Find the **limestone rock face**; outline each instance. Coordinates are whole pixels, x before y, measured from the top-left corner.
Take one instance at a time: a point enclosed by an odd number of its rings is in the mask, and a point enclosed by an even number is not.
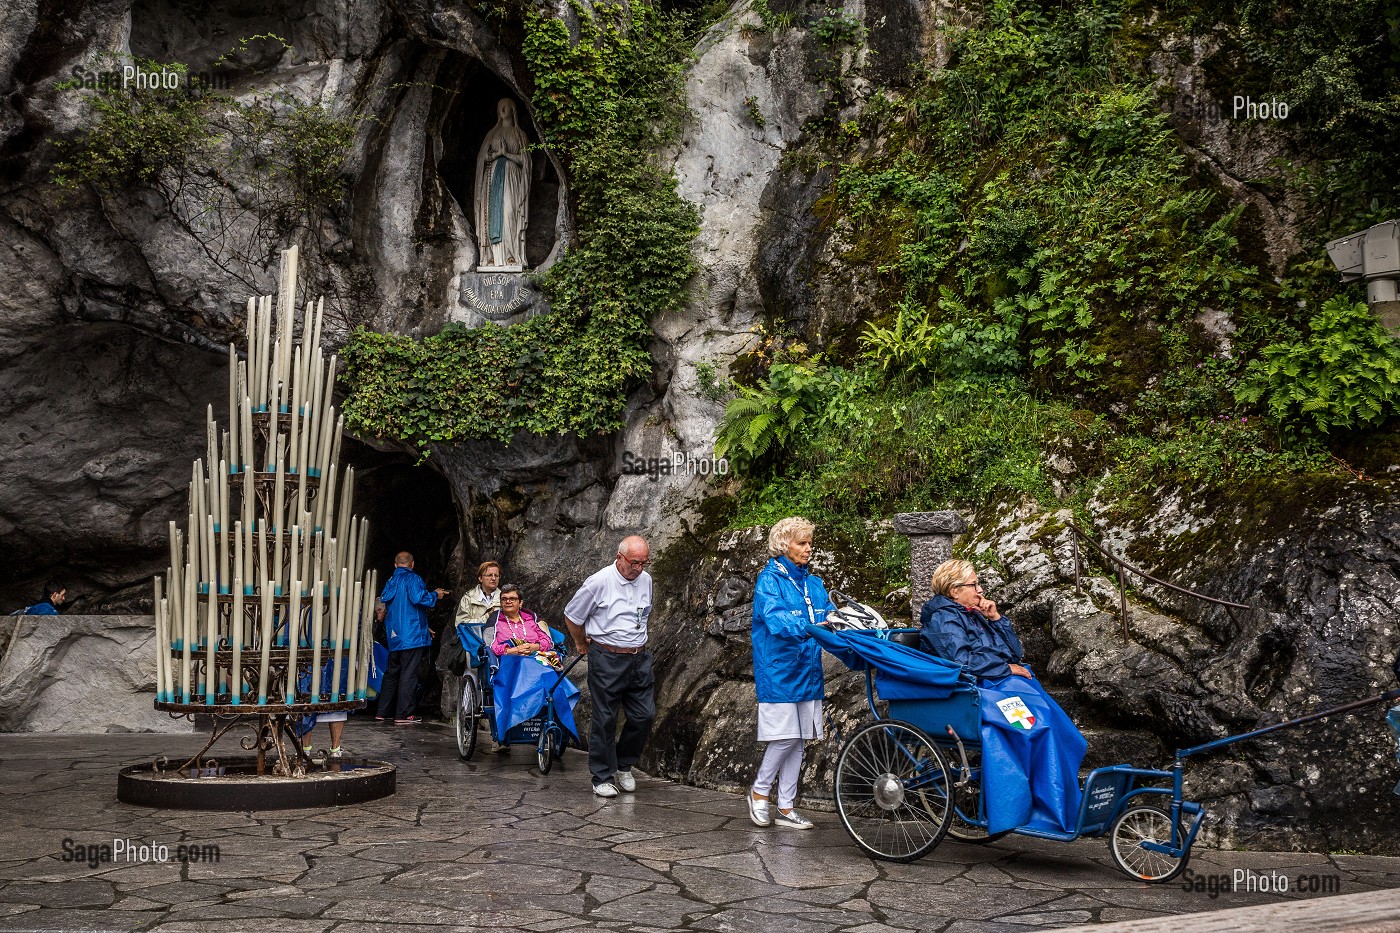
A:
[[[155,694],[154,620],[148,616],[58,616],[9,616],[4,627],[6,647],[0,667],[0,731],[93,733],[116,732],[188,732],[193,730],[189,719],[176,719],[153,709]]]

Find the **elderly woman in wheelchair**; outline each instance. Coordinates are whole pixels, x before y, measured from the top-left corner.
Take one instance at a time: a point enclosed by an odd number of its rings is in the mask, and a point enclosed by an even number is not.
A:
[[[947,560],[936,569],[931,580],[934,595],[921,607],[919,647],[927,653],[962,665],[976,680],[982,698],[982,767],[996,771],[998,791],[984,800],[991,834],[1028,824],[1056,832],[1074,832],[1080,807],[1078,771],[1088,745],[1070,719],[1048,694],[1023,661],[1023,648],[1009,620],[1000,613],[996,603],[986,596],[974,566],[965,560]]]

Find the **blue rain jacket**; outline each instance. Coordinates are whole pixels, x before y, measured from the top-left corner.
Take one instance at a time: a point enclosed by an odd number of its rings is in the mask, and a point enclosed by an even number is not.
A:
[[[757,700],[762,703],[785,703],[821,699],[824,694],[821,649],[807,634],[807,625],[823,623],[827,613],[836,610],[820,579],[783,557],[773,557],[759,574],[755,587],[751,633]]]
[[[972,612],[948,596],[936,595],[922,605],[920,617],[920,648],[927,653],[961,664],[970,673],[979,679],[989,678],[996,679],[1010,676],[1009,663],[1020,663],[1023,656],[1022,646],[1006,616],[994,622],[979,613]]]
[[[26,608],[19,614],[28,615],[55,615],[59,614],[58,609],[50,602],[46,600]]]
[[[396,567],[393,574],[386,583],[380,597],[386,606],[385,623],[390,651],[407,650],[431,645],[432,639],[427,620],[427,610],[437,604],[436,592],[427,589],[421,577],[407,567]]]

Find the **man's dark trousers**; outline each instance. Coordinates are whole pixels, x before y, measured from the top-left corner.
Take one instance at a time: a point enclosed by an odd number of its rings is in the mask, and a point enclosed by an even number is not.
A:
[[[389,652],[389,657],[380,690],[377,715],[386,718],[404,719],[413,714],[416,701],[419,666],[430,650],[428,646]]]
[[[629,771],[639,760],[655,718],[653,661],[650,650],[634,654],[616,654],[594,644],[588,652],[588,682],[592,703],[592,717],[589,741],[589,766],[594,786],[611,782],[616,771]],[[615,738],[619,706],[627,717],[620,737]]]

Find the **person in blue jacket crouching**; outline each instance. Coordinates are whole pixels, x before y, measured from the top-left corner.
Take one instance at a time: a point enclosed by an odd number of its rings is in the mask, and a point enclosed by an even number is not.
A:
[[[806,830],[815,825],[794,809],[803,756],[803,742],[822,736],[824,686],[821,650],[806,632],[806,626],[821,624],[835,607],[820,579],[809,572],[814,524],[798,516],[779,520],[770,530],[768,547],[771,558],[760,573],[755,586],[751,635],[758,710],[758,740],[768,744],[748,801],[751,820],[758,826],[776,825]],[[778,789],[777,814],[770,813],[770,795],[775,782]]]

